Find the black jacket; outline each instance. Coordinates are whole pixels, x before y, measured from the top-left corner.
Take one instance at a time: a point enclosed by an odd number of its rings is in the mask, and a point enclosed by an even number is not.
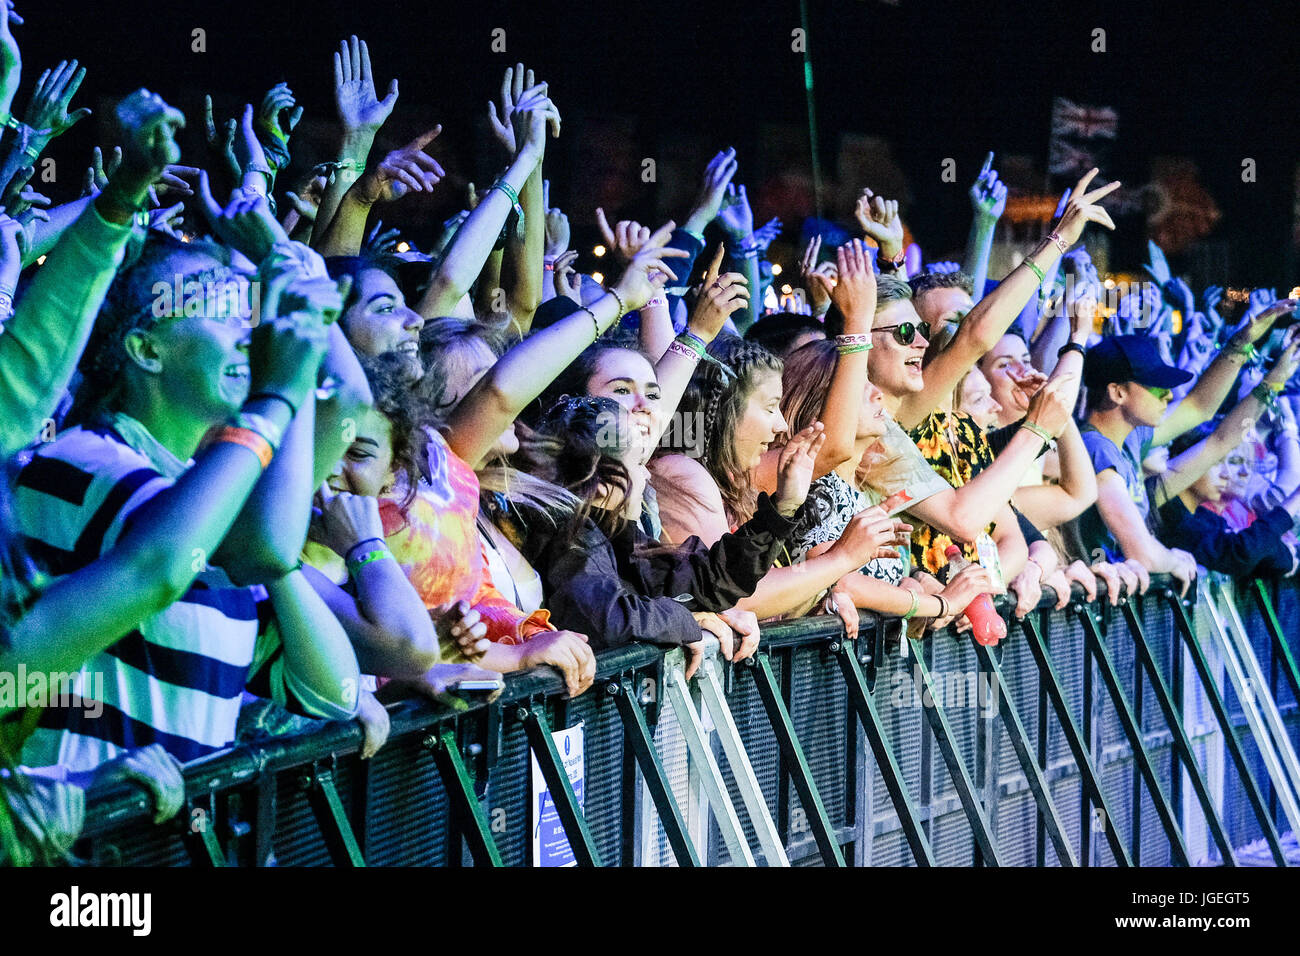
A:
[[[1281,537],[1292,528],[1293,520],[1284,508],[1274,508],[1260,514],[1250,526],[1238,532],[1232,531],[1223,517],[1201,506],[1191,513],[1179,498],[1174,497],[1159,508],[1159,516],[1163,525],[1163,542],[1168,546],[1186,550],[1194,556],[1198,563],[1213,571],[1224,573],[1234,578],[1289,574],[1293,564],[1291,552]]]
[[[779,514],[766,494],[762,494],[754,517],[707,549],[696,535],[677,547],[663,547],[646,536],[635,524],[629,523],[611,540],[590,520],[571,544],[530,534],[526,555],[542,576],[552,623],[557,627],[587,634],[593,648],[611,647],[637,641],[676,645],[700,640],[700,629],[691,612],[727,610],[752,593],[784,548],[795,523]]]

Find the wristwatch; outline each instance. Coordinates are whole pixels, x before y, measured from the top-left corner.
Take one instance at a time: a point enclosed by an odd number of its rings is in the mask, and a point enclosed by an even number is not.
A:
[[[877,263],[879,268],[882,272],[888,269],[894,271],[902,269],[905,263],[906,256],[905,252],[900,252],[896,258],[890,259],[883,256],[883,253],[878,253],[877,258]]]

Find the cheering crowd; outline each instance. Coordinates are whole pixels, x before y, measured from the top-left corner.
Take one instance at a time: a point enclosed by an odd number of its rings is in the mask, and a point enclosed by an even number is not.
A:
[[[499,675],[542,665],[557,669],[573,697],[592,687],[598,650],[636,641],[683,649],[691,676],[708,633],[732,662],[756,653],[760,621],[830,613],[855,636],[860,609],[904,619],[911,640],[944,628],[971,631],[965,611],[979,595],[1009,592],[1023,618],[1050,587],[1063,608],[1074,585],[1116,603],[1167,572],[1188,588],[1202,567],[1240,577],[1294,573],[1300,560],[1300,442],[1292,377],[1300,365],[1293,301],[1258,288],[1241,307],[1212,286],[1198,298],[1152,245],[1149,279],[1115,301],[1080,240],[1114,226],[1103,202],[1118,186],[1089,171],[1063,198],[1048,233],[1002,278],[986,278],[994,232],[1008,195],[989,159],[970,192],[975,225],[965,264],[916,268],[896,202],[866,189],[845,217],[861,234],[836,248],[808,236],[800,292],[773,309],[768,251],[782,224],[756,227],[734,149],[715,155],[681,221],[644,224],[599,218],[609,275],[579,274],[566,213],[548,205],[546,150],[560,133],[564,95],[520,65],[508,68],[488,115],[499,176],[446,225],[431,249],[375,224],[380,209],[438,189],[446,171],[427,151],[441,126],[384,155],[373,148],[399,93],[377,87],[367,44],[352,36],[332,56],[339,148],[332,156],[293,157],[293,133],[303,111],[283,83],[223,124],[206,105],[207,155],[182,157],[176,141],[187,117],[143,88],[117,104],[115,148],[96,151],[81,197],[55,206],[30,183],[46,149],[87,112],[69,109],[86,73],[72,61],[41,73],[23,115],[13,112],[23,70],[11,2],[0,3],[0,434],[8,467],[0,489],[0,857],[13,864],[59,860],[72,844],[90,783],[135,778],[153,792],[160,823],[182,806],[181,765],[245,740],[332,720],[360,721],[366,758],[385,745],[389,701],[499,683]],[[71,674],[72,695],[32,702],[31,675]]]

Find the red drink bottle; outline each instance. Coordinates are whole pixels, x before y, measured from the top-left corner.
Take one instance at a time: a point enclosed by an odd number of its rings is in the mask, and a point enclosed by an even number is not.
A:
[[[974,638],[977,643],[984,646],[995,646],[1006,634],[1006,624],[997,612],[989,594],[980,594],[966,607],[963,613],[972,628]],[[948,580],[970,564],[963,556],[961,551],[956,545],[950,545],[946,550],[949,571]]]

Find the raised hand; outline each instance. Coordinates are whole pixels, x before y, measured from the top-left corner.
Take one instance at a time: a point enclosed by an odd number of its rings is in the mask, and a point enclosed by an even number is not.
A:
[[[949,260],[926,264],[926,271],[933,274],[949,274],[961,271],[962,264]]]
[[[549,180],[543,180],[543,205],[546,209],[544,251],[544,256],[553,259],[568,249],[571,238],[571,228],[567,215],[557,208],[551,208],[549,200]]]
[[[606,245],[613,253],[617,261],[623,264],[629,262],[650,237],[650,230],[634,221],[619,221],[615,227],[611,228],[602,207],[596,209],[597,223]]]
[[[553,264],[553,281],[555,294],[560,297],[566,297],[581,307],[581,275],[575,270],[574,265],[578,257],[578,250],[567,250],[556,258]]]
[[[303,115],[303,107],[297,105],[293,93],[283,81],[269,90],[258,108],[256,122],[256,130],[259,139],[266,148],[274,148],[276,144],[285,144]]]
[[[846,329],[852,328],[853,333],[869,332],[873,322],[876,304],[876,277],[865,247],[860,240],[855,239],[837,249],[837,266],[838,280],[829,291],[830,298],[844,316]]]
[[[885,199],[876,195],[868,188],[864,188],[855,208],[855,217],[866,236],[874,240],[880,248],[880,255],[884,258],[893,261],[902,253],[903,225],[898,213],[898,201]]]
[[[234,118],[225,121],[219,129],[214,118],[211,95],[205,95],[205,128],[206,140],[211,154],[232,182],[238,183],[241,176],[240,164],[235,154],[234,144],[238,123]]]
[[[780,233],[782,229],[782,221],[778,218],[774,218],[754,231],[754,241],[760,253],[766,253],[771,244]]]
[[[351,35],[348,41],[341,41],[339,51],[334,54],[335,105],[346,137],[360,135],[373,136],[388,118],[398,98],[398,82],[395,78],[390,82],[387,94],[382,100],[378,99],[373,78],[371,62],[366,43]]]
[[[271,214],[265,195],[250,196],[240,191],[223,210],[211,194],[207,172],[200,173],[198,197],[201,207],[214,234],[222,241],[244,254],[253,262],[261,262],[275,243],[288,240],[287,234]]]
[[[123,165],[120,171],[135,170],[148,173],[150,185],[157,180],[166,167],[179,161],[181,151],[174,138],[185,126],[185,119],[180,111],[167,105],[160,96],[142,88],[131,94],[120,102],[116,109],[117,120],[124,132]]]
[[[11,31],[11,25],[22,25],[24,21],[13,8],[13,0],[5,0],[0,5],[0,111],[8,113],[19,86],[21,70],[21,57],[18,45]]]
[[[323,193],[327,184],[326,177],[318,175],[312,177],[302,189],[301,194],[291,191],[286,192],[286,197],[296,213],[303,219],[313,223],[316,218]]]
[[[1109,214],[1098,202],[1122,185],[1117,180],[1090,191],[1085,191],[1100,170],[1094,168],[1083,176],[1072,190],[1064,212],[1055,224],[1053,230],[1065,243],[1067,247],[1078,241],[1088,222],[1095,222],[1113,231],[1115,225]]]
[[[394,228],[383,230],[383,223],[380,219],[367,236],[362,245],[362,254],[369,256],[386,256],[394,253],[401,237],[400,229]]]
[[[1242,324],[1234,331],[1229,340],[1229,347],[1239,350],[1260,340],[1267,334],[1278,319],[1300,307],[1300,299],[1289,299],[1277,300],[1271,290],[1256,290],[1251,295],[1251,305]],[[1259,292],[1258,307],[1256,297]]]
[[[726,248],[720,243],[714,257],[705,275],[704,282],[688,321],[688,328],[707,343],[716,338],[730,316],[748,304],[750,294],[745,277],[737,273],[718,274]]]
[[[737,170],[736,152],[734,148],[729,148],[716,154],[706,167],[694,205],[684,225],[685,230],[697,233],[703,233],[705,227],[717,217],[728,187]]]
[[[1173,277],[1165,256],[1162,250],[1154,241],[1148,240],[1149,262],[1143,266],[1150,275],[1162,289]]]
[[[441,133],[442,127],[439,125],[404,146],[387,154],[377,166],[357,179],[350,190],[357,200],[367,205],[399,199],[409,192],[430,192],[446,174],[438,162],[422,151]]]
[[[777,486],[774,503],[780,513],[787,516],[793,515],[804,504],[813,476],[817,455],[825,441],[824,425],[818,420],[790,438],[780,451],[777,467]]]
[[[114,147],[111,159],[105,162],[101,148],[97,146],[93,148],[92,165],[88,167],[83,181],[82,198],[101,192],[122,161],[122,152],[120,147]]]
[[[639,309],[661,290],[668,280],[675,277],[665,259],[685,257],[689,255],[685,250],[665,247],[676,224],[670,220],[653,233],[636,254],[614,287],[621,298],[625,308],[630,311]]]
[[[822,240],[820,234],[809,241],[801,262],[801,277],[804,288],[809,292],[813,315],[822,316],[828,311],[831,301],[831,291],[838,280],[838,269],[836,264],[828,261],[818,264]]]
[[[524,90],[511,115],[517,156],[526,151],[532,152],[539,163],[544,153],[547,129],[554,136],[559,137],[561,119],[558,110],[546,94],[547,84],[541,83]]]
[[[45,70],[38,79],[24,122],[46,141],[60,136],[82,119],[91,114],[90,108],[80,108],[69,115],[68,106],[85,78],[85,67],[79,68],[75,59],[70,62],[62,61],[52,70]]]
[[[1006,186],[999,179],[996,171],[992,167],[994,154],[991,150],[987,155],[979,175],[969,192],[972,207],[976,216],[984,220],[996,222],[1005,210],[1007,191]]]
[[[1264,383],[1281,387],[1286,385],[1300,368],[1300,324],[1292,327],[1286,332],[1282,345],[1282,349],[1273,367],[1263,378]]]
[[[1049,432],[1054,438],[1059,436],[1065,429],[1071,419],[1073,411],[1073,403],[1067,403],[1063,393],[1078,377],[1076,373],[1069,373],[1052,378],[1032,397],[1027,414],[1027,420]]]
[[[538,86],[533,69],[526,70],[521,63],[505,69],[500,92],[500,104],[489,101],[489,124],[497,141],[507,155],[512,157],[516,154],[519,143],[512,121],[513,114],[518,105],[524,100],[527,92],[531,92]],[[553,132],[558,136],[558,120]],[[546,84],[541,84],[544,93]]]
[[[733,184],[728,184],[725,196],[717,217],[724,230],[735,242],[753,241],[753,213],[748,200],[745,186],[741,184],[738,188]]]

